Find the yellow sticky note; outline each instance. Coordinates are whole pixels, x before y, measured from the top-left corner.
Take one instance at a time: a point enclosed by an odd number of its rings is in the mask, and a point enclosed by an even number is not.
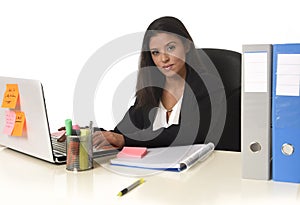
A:
[[[22,136],[24,124],[25,124],[25,113],[20,111],[16,111],[15,114],[16,112],[16,116],[15,125],[13,131],[11,135],[14,136]]]
[[[11,135],[12,132],[14,128],[15,124],[16,117],[16,113],[15,112],[10,110],[6,110],[5,115],[5,123],[6,121],[5,126],[3,132],[3,134],[7,135]]]
[[[16,106],[19,95],[18,85],[16,84],[7,84],[6,87],[6,91],[5,91],[2,103],[2,107],[5,108],[10,108],[14,109]]]

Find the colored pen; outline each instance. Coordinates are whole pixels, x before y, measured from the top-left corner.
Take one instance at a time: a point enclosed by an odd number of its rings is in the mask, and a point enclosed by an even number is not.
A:
[[[141,184],[145,182],[146,181],[142,178],[138,180],[129,186],[118,193],[118,197],[119,195],[120,197],[124,195]]]
[[[66,119],[65,122],[66,136],[71,136],[72,134],[72,120],[70,119]]]
[[[90,121],[89,126],[91,137],[93,134],[93,121]]]

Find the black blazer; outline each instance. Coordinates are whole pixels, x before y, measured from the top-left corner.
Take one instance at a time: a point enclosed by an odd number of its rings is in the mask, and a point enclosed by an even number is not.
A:
[[[172,125],[167,128],[161,128],[153,132],[152,128],[157,108],[154,107],[150,108],[137,108],[135,104],[128,110],[124,117],[119,123],[113,131],[124,135],[125,141],[125,146],[134,146],[157,147],[169,146],[188,145],[196,143],[204,143],[210,141],[215,143],[217,147],[221,133],[217,133],[219,136],[214,136],[214,126],[219,126],[211,120],[212,114],[212,107],[210,95],[218,98],[220,91],[225,89],[217,83],[214,83],[215,76],[207,72],[201,72],[201,77],[194,70],[189,67],[187,67],[186,83],[181,107],[179,123],[178,125]],[[208,89],[207,89],[203,79],[209,79],[211,84],[215,84],[208,94]],[[222,96],[217,103],[224,103]],[[217,106],[218,109],[222,109],[222,106]],[[213,137],[207,137],[208,134]]]

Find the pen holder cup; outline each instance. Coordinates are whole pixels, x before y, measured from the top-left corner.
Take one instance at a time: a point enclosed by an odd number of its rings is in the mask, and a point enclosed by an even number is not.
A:
[[[90,134],[82,136],[67,136],[67,160],[66,169],[70,171],[81,171],[88,170],[93,168],[93,153],[92,142],[92,138]]]

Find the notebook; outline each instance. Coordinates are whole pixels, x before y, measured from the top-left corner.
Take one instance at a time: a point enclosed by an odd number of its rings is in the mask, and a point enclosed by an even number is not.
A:
[[[46,104],[44,96],[43,87],[40,81],[31,79],[26,79],[6,77],[0,77],[0,102],[2,106],[0,108],[0,144],[14,150],[52,163],[59,164],[66,163],[66,152],[62,149],[58,149],[56,145],[52,143],[53,139],[51,136],[47,113]],[[12,136],[12,134],[7,134],[7,125],[9,120],[6,114],[8,112],[16,112],[21,111],[25,115],[25,120],[21,136]],[[18,86],[18,102],[14,108],[3,107],[4,96],[7,90],[7,84],[13,84]],[[97,156],[101,156],[101,150],[98,150]],[[118,152],[114,149],[114,153]],[[109,154],[113,154],[111,150]],[[105,156],[107,153],[103,152]]]
[[[123,166],[127,167],[157,170],[174,171],[179,172],[187,170],[198,162],[205,160],[212,152],[214,149],[214,143],[209,143],[207,144],[198,144],[182,146],[163,147],[155,148],[151,148],[147,149],[147,154],[141,158],[131,157],[117,157],[110,160],[110,164],[116,166]]]

